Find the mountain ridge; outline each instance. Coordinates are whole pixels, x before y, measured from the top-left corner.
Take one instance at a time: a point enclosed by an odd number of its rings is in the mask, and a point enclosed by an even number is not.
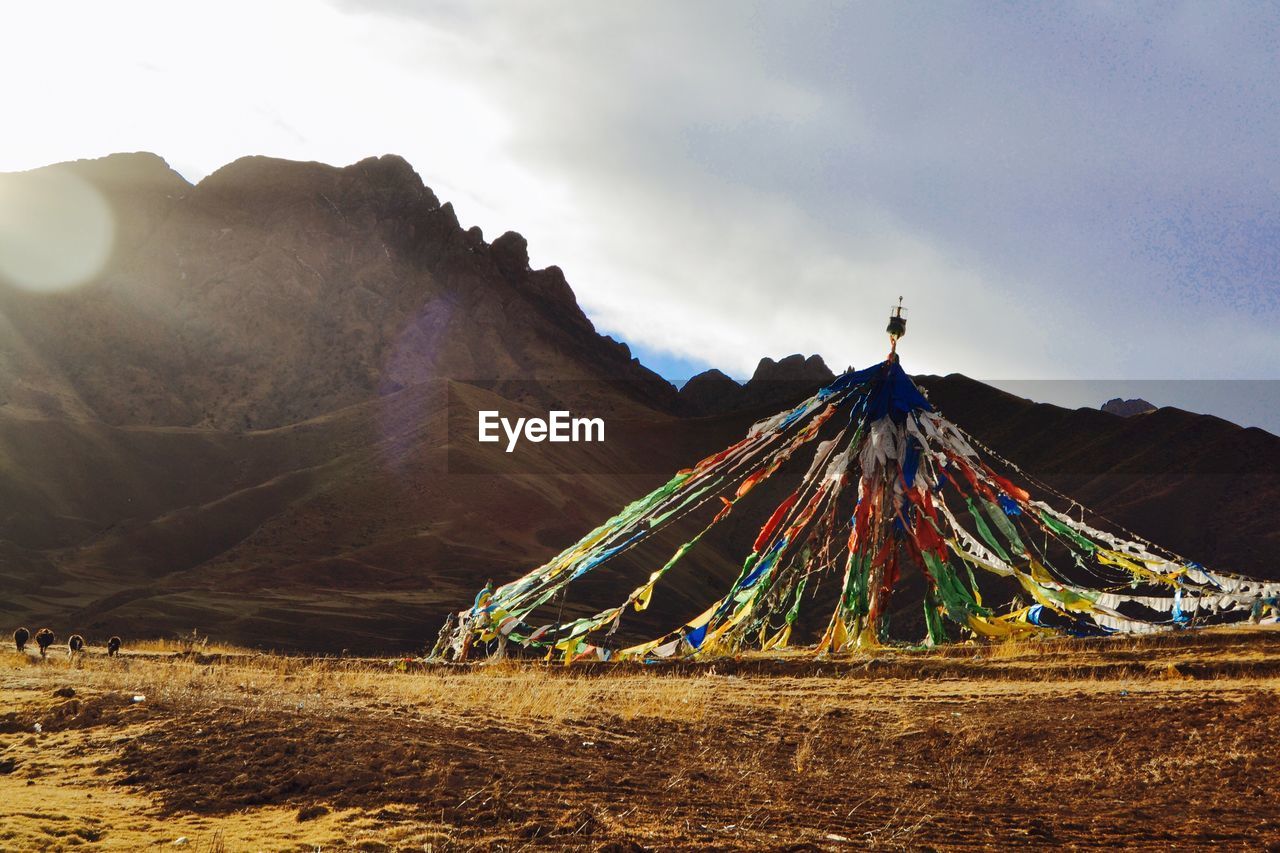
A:
[[[683,468],[739,439],[752,424],[831,380],[820,356],[765,358],[744,385],[717,371],[697,376],[678,391],[635,359],[626,344],[597,333],[558,266],[532,271],[524,237],[508,231],[487,244],[479,228],[465,228],[402,157],[369,158],[345,167],[242,157],[192,186],[153,154],[66,165],[95,181],[124,227],[103,275],[76,290],[40,295],[0,283],[0,589],[0,611],[10,619],[134,636],[191,630],[254,645],[327,651],[413,649],[430,639],[446,611],[465,605],[485,579],[508,580],[529,570]],[[919,380],[942,412],[1018,465],[1143,535],[1225,569],[1264,574],[1280,563],[1280,541],[1258,508],[1279,498],[1280,438],[1166,408],[1137,419],[1035,404],[956,374]],[[608,417],[611,432],[604,446],[531,445],[518,456],[459,440],[480,406],[531,415],[556,404]],[[665,619],[737,570],[718,541],[696,575],[674,577],[670,601],[656,601],[645,618]],[[635,586],[621,568],[599,574],[598,592]],[[733,537],[755,536],[746,519],[734,521]]]
[[[524,240],[512,231],[486,245],[476,229],[463,230],[449,204],[441,204],[402,157],[370,158],[344,168],[255,157],[237,160],[159,204],[150,187],[176,175],[158,157],[115,156],[63,165],[94,182],[122,221],[148,220],[149,228],[128,231],[138,239],[116,255],[100,277],[72,294],[34,295],[11,287],[0,289],[0,306],[40,363],[28,371],[60,378],[67,407],[27,405],[46,414],[92,415],[109,423],[253,428],[277,426],[438,376],[594,378],[602,365],[610,375],[648,386],[645,393],[674,402],[674,389],[634,359],[626,346],[596,333],[557,267],[537,270],[511,268]],[[15,375],[0,362],[0,407],[23,403]],[[96,339],[68,342],[59,331],[77,326]],[[341,379],[325,386],[314,377],[326,366]],[[262,377],[272,380],[292,363],[294,373],[262,388]],[[131,183],[144,165],[157,180]],[[106,350],[117,356],[108,363],[94,357]],[[122,385],[130,403],[118,403]]]

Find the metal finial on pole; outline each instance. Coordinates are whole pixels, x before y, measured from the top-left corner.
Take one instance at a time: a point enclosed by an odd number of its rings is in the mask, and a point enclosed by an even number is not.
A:
[[[897,306],[892,311],[886,331],[889,335],[891,342],[890,358],[896,354],[896,346],[898,339],[905,335],[906,329],[906,318],[902,316],[904,309],[902,305],[903,297],[900,296]]]

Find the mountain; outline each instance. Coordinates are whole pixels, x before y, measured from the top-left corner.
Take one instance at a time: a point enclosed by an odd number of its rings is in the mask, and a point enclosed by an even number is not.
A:
[[[1029,401],[960,375],[921,378],[917,380],[944,414],[991,448],[1053,488],[1147,538],[1207,565],[1268,579],[1280,578],[1280,527],[1271,508],[1280,500],[1280,438],[1259,428],[1244,428],[1218,418],[1167,407],[1136,417],[1123,418],[1095,409],[1070,409]],[[1096,526],[1109,526],[1095,517]]]
[[[625,345],[595,332],[558,267],[531,271],[525,239],[511,231],[488,243],[477,228],[464,228],[402,158],[381,156],[343,168],[254,157],[238,160],[192,186],[153,154],[128,154],[36,170],[71,174],[99,193],[114,217],[115,244],[101,271],[82,287],[45,294],[0,282],[0,612],[5,622],[50,624],[62,634],[153,636],[198,629],[222,639],[278,648],[379,651],[416,649],[432,639],[444,612],[465,605],[487,578],[506,581],[538,564],[680,469],[740,438],[749,425],[831,379],[819,356],[765,359],[743,386],[719,372],[697,376],[678,392],[634,359]],[[921,380],[946,414],[1006,456],[1124,524],[1212,566],[1274,574],[1280,550],[1267,508],[1275,500],[1279,438],[1166,408],[1139,419],[1034,404],[956,375]],[[544,415],[552,407],[606,419],[606,440],[598,444],[526,444],[516,453],[476,441],[476,412],[490,408],[512,418]],[[728,559],[759,524],[743,516],[642,617],[672,620],[738,573]],[[612,600],[649,567],[623,564],[593,574],[587,595]],[[571,600],[565,614],[584,612],[591,600]]]
[[[831,381],[835,376],[818,354],[807,357],[794,353],[776,362],[768,357],[762,358],[753,375],[746,383],[740,384],[715,368],[693,377],[681,387],[678,396],[682,411],[696,415],[723,414],[734,411],[771,407],[778,408],[803,397],[813,389]]]
[[[530,270],[524,238],[511,232],[486,245],[478,228],[462,229],[450,204],[441,204],[404,159],[391,156],[368,159],[345,168],[256,157],[239,159],[191,187],[155,155],[133,154],[47,167],[74,173],[97,188],[122,224],[114,255],[99,277],[80,290],[58,295],[35,294],[11,287],[0,290],[0,309],[7,320],[6,349],[0,356],[0,409],[131,425],[257,429],[284,426],[442,376],[478,378],[630,379],[668,406],[675,391],[632,358],[627,347],[595,333],[559,269]]]
[[[1156,411],[1157,407],[1143,399],[1133,399],[1125,400],[1121,398],[1114,398],[1101,405],[1101,411],[1124,417]]]
[[[743,393],[742,385],[721,371],[713,368],[696,375],[684,383],[680,388],[678,394],[682,410],[695,416],[726,412],[741,408]]]
[[[102,272],[79,289],[41,294],[0,283],[0,453],[5,460],[0,525],[0,610],[10,618],[99,633],[160,634],[196,627],[231,639],[283,647],[409,648],[421,644],[427,627],[476,585],[478,575],[510,573],[548,545],[567,545],[584,527],[722,440],[720,435],[690,451],[685,435],[670,436],[676,389],[633,359],[627,347],[595,332],[558,268],[530,270],[525,238],[510,232],[487,244],[477,228],[466,229],[398,156],[370,159],[345,168],[251,157],[234,162],[192,187],[155,155],[130,153],[36,170],[71,174],[99,192],[115,218],[116,245]],[[584,461],[562,451],[542,467],[567,472],[538,477],[499,452],[481,461],[497,474],[451,475],[450,407],[475,410],[482,398],[495,408],[568,406],[610,419],[610,449]],[[645,436],[667,436],[659,447],[621,446],[635,421]]]

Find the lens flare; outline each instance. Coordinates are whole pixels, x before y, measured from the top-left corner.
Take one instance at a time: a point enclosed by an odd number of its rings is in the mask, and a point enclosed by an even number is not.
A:
[[[399,334],[390,355],[384,364],[379,390],[384,399],[379,415],[379,424],[383,437],[380,447],[386,467],[401,475],[408,470],[414,450],[420,440],[422,424],[430,422],[432,413],[447,406],[442,384],[434,389],[426,387],[430,380],[438,378],[442,344],[449,326],[459,309],[457,295],[445,293],[428,300]]]
[[[108,203],[94,186],[65,167],[52,167],[32,172],[0,174],[0,280],[33,292],[57,292],[83,285],[96,277],[108,261],[114,244],[115,230],[114,216]]]

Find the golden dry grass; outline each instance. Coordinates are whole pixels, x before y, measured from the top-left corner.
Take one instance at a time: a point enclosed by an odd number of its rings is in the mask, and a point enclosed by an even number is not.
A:
[[[1011,843],[1237,845],[1280,828],[1280,765],[1267,735],[1280,708],[1280,645],[1274,632],[1225,631],[1154,640],[961,647],[827,663],[743,659],[693,667],[556,667],[514,662],[475,667],[415,669],[400,662],[271,656],[230,649],[218,654],[139,651],[111,660],[102,655],[0,656],[0,759],[16,763],[0,780],[0,849],[130,849],[187,836],[190,849],[521,849],[527,846],[595,850],[608,842],[671,850],[703,845],[735,849],[878,847],[1004,847]]]

